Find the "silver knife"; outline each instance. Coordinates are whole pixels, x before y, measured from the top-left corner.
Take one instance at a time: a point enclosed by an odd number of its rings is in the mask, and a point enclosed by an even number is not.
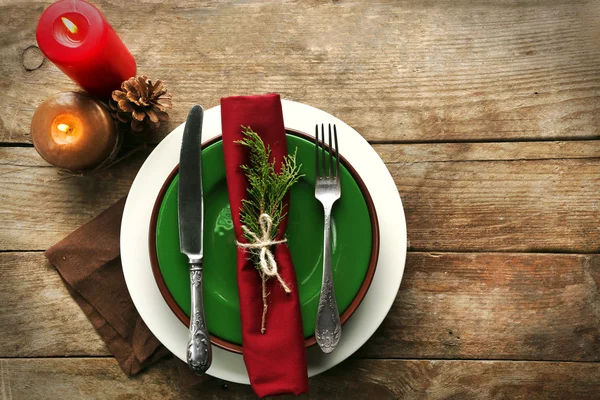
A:
[[[203,118],[203,110],[201,106],[195,104],[189,112],[184,130],[180,156],[178,192],[178,214],[180,245],[180,251],[189,257],[191,289],[191,312],[187,353],[187,361],[191,370],[199,375],[204,374],[211,365],[212,355],[209,335],[206,325],[203,303],[202,279],[203,257],[203,202],[201,152],[201,138]]]

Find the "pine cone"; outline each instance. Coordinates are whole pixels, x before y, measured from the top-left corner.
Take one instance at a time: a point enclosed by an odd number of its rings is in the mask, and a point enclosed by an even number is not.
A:
[[[113,116],[121,123],[129,125],[133,133],[139,135],[146,134],[157,129],[160,125],[160,121],[168,121],[168,115],[166,110],[172,108],[172,96],[164,87],[161,80],[156,80],[154,83],[145,76],[140,76],[136,78],[133,77],[122,83],[121,90],[116,90],[112,92],[112,98],[109,103],[113,112]]]

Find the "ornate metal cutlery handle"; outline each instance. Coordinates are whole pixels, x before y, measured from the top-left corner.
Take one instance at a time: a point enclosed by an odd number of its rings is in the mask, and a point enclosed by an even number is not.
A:
[[[324,207],[324,243],[323,266],[323,279],[317,315],[315,334],[317,342],[324,353],[328,353],[332,352],[339,342],[341,334],[341,325],[333,284],[331,260],[330,226],[331,222],[331,207]]]
[[[212,358],[212,354],[209,334],[206,325],[203,303],[202,278],[202,262],[195,262],[190,264],[191,292],[191,315],[187,353],[187,362],[192,371],[198,375],[202,375],[207,371],[211,364]]]

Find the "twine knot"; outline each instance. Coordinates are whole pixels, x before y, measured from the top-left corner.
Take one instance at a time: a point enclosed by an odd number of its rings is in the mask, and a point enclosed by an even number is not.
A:
[[[268,214],[264,213],[260,215],[258,220],[261,231],[261,235],[260,237],[246,226],[242,224],[242,229],[246,234],[252,238],[253,242],[247,243],[236,242],[239,247],[256,250],[259,257],[259,266],[262,273],[268,277],[276,277],[287,294],[292,292],[279,274],[278,267],[270,248],[273,245],[279,244],[287,242],[287,239],[279,240],[272,240],[270,235],[272,227],[272,219]]]

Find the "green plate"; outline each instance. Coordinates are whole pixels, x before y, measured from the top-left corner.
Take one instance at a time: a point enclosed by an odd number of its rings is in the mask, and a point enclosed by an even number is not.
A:
[[[236,276],[236,257],[235,240],[226,184],[222,141],[218,141],[203,149],[202,157],[205,210],[204,253],[204,294],[206,318],[210,333],[221,339],[237,345],[241,345],[241,329]],[[304,334],[307,338],[314,335],[315,323],[321,285],[323,240],[323,213],[321,205],[314,197],[315,169],[315,144],[298,136],[287,134],[288,153],[293,153],[297,147],[298,163],[302,164],[301,173],[305,175],[291,190],[287,237],[295,268],[299,289]],[[371,218],[367,204],[359,185],[346,168],[342,165],[341,178],[342,197],[334,206],[332,217],[332,265],[336,296],[340,315],[349,307],[361,289],[369,268],[377,260],[371,260],[373,241]],[[186,256],[180,254],[177,211],[178,176],[176,175],[166,191],[158,212],[156,223],[156,255],[160,272],[170,295],[183,312],[189,316],[190,304],[189,270]]]

